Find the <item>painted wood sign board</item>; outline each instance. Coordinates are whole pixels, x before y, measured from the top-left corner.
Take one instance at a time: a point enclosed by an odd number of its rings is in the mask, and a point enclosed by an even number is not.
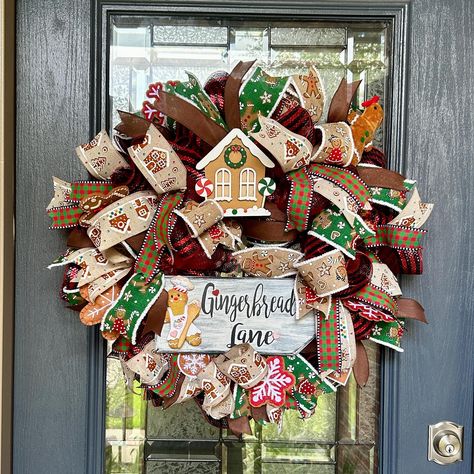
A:
[[[313,339],[315,332],[315,322],[312,314],[296,321],[295,314],[296,304],[293,291],[294,278],[272,279],[250,278],[215,278],[185,277],[191,283],[185,293],[176,288],[176,280],[172,277],[167,277],[165,285],[169,297],[176,297],[176,304],[173,300],[168,309],[167,319],[163,327],[161,335],[155,338],[158,352],[186,352],[219,353],[226,352],[234,345],[246,342],[250,343],[254,349],[263,354],[294,354],[299,352]],[[189,316],[198,313],[194,320]]]

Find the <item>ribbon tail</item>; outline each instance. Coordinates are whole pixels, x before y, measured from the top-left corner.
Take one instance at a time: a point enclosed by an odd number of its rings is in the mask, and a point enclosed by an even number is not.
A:
[[[253,65],[255,61],[244,62],[240,61],[231,72],[227,80],[224,92],[224,111],[226,123],[230,129],[237,128],[241,128],[239,92],[243,78]]]
[[[414,319],[422,322],[427,324],[428,322],[426,318],[424,309],[420,303],[413,299],[409,298],[398,298],[397,302],[398,304],[398,310],[397,317],[404,318]]]
[[[357,341],[356,346],[356,359],[353,367],[353,371],[355,379],[359,387],[364,387],[368,381],[369,373],[369,363],[367,354],[364,346],[361,341]]]
[[[211,146],[215,146],[226,136],[227,132],[225,129],[213,121],[195,106],[183,99],[175,95],[160,90],[160,96],[155,102],[156,108],[162,113],[176,121],[190,130]]]
[[[344,77],[340,83],[331,101],[329,108],[327,120],[329,123],[345,121],[349,111],[350,105],[361,82],[360,80],[349,84]]]

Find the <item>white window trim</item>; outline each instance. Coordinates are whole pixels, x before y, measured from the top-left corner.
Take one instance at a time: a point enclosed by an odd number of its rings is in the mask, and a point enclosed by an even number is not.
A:
[[[240,171],[239,180],[239,200],[244,201],[257,201],[256,194],[257,189],[256,177],[256,173],[254,169],[250,168],[245,168]],[[253,190],[253,195],[249,195],[249,190],[252,186]],[[249,178],[249,175],[252,176],[253,180]],[[242,179],[245,175],[245,181]],[[242,192],[245,188],[245,194]]]
[[[232,201],[232,178],[231,173],[228,169],[224,168],[220,168],[215,172],[214,187],[215,185],[214,198],[217,201],[225,201],[229,202]],[[221,189],[220,196],[218,196],[218,190]],[[224,177],[228,177],[228,181],[225,180]],[[223,178],[219,180],[220,174]],[[228,188],[228,196],[226,191]]]

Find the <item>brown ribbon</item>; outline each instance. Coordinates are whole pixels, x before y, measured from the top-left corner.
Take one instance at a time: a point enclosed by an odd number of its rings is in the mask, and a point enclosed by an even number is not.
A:
[[[165,319],[167,307],[168,294],[166,290],[163,290],[158,298],[155,302],[150,309],[148,313],[146,323],[142,334],[147,334],[148,332],[152,332],[160,336]]]
[[[132,250],[138,254],[140,251],[144,240],[146,235],[146,232],[142,232],[125,240],[125,241],[132,249]]]
[[[88,236],[86,230],[83,228],[79,228],[77,227],[72,230],[68,236],[67,241],[67,246],[70,247],[79,249],[92,247],[94,246],[92,242]]]
[[[115,130],[124,135],[128,137],[133,138],[139,137],[145,135],[150,125],[150,122],[146,120],[146,119],[135,114],[119,110],[118,111],[121,121],[121,122],[115,126]]]
[[[224,107],[225,119],[229,129],[237,128],[241,128],[240,108],[239,101],[239,93],[242,80],[245,75],[255,62],[255,61],[244,62],[239,61],[230,74],[225,85],[224,96]]]
[[[361,179],[370,187],[379,187],[393,189],[399,191],[407,191],[403,184],[405,180],[404,176],[394,171],[378,167],[376,168],[372,167],[358,166],[357,171]]]
[[[239,436],[243,434],[253,435],[250,425],[248,416],[243,416],[238,418],[234,419],[227,417],[228,425],[229,428],[235,436]]]
[[[414,319],[425,323],[429,323],[428,322],[425,315],[424,308],[416,300],[409,298],[398,298],[397,301],[398,306],[398,310],[397,317]]]
[[[268,242],[291,242],[297,238],[298,232],[295,230],[285,232],[286,222],[286,213],[282,212],[275,204],[267,200],[264,207],[272,213],[269,217],[261,218],[241,218],[240,222],[242,225],[244,233],[247,237],[261,241]]]
[[[160,90],[159,99],[155,100],[155,107],[160,111],[190,130],[211,146],[214,146],[227,135],[227,131],[208,117],[195,106],[183,99],[175,95]]]
[[[365,386],[368,380],[369,374],[369,363],[367,354],[364,346],[361,341],[356,341],[356,359],[354,363],[353,370],[354,376],[358,386],[363,387]]]
[[[354,96],[361,82],[360,80],[349,84],[344,77],[340,83],[331,101],[329,108],[327,122],[329,123],[346,121],[350,106]]]
[[[262,420],[268,422],[269,420],[267,412],[267,406],[265,405],[260,406],[262,407],[256,407],[250,406],[251,414],[253,419],[257,422]]]

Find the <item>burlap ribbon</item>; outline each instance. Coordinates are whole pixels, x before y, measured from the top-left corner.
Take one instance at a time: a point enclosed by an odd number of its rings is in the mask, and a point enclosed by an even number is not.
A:
[[[245,389],[249,389],[259,383],[265,376],[267,372],[267,365],[265,359],[259,353],[254,350],[250,344],[246,343],[232,347],[227,353],[219,355],[215,360],[217,367],[228,377],[233,381]]]
[[[184,190],[186,187],[186,169],[181,160],[173,149],[170,144],[152,123],[148,129],[142,143],[131,146],[128,150],[130,156],[139,170],[151,185],[157,194],[178,190]]]
[[[233,256],[244,272],[249,275],[257,277],[274,278],[279,278],[297,274],[296,263],[303,257],[303,253],[293,250],[280,247],[266,247],[257,247],[249,248],[239,251],[233,253]]]
[[[140,376],[140,383],[147,385],[154,385],[161,379],[169,367],[168,361],[169,357],[166,355],[157,353],[155,349],[155,342],[151,341],[144,347],[142,351],[127,361],[126,364],[133,372]]]
[[[335,249],[324,254],[313,258],[296,263],[295,266],[304,281],[316,294],[320,298],[328,296],[341,291],[345,289],[349,286],[347,273],[345,265],[346,261],[344,256],[340,250]]]
[[[317,149],[313,150],[311,161],[332,165],[347,166],[351,163],[355,148],[351,131],[349,126],[344,122],[337,122],[315,126],[319,141],[319,145]]]
[[[67,253],[47,267],[50,268],[72,264],[78,265],[80,269],[73,281],[80,287],[95,281],[97,279],[114,271],[125,269],[129,270],[132,266],[133,260],[114,249],[109,249],[102,252],[96,248],[91,247],[80,249]]]
[[[81,145],[76,148],[76,152],[81,161],[92,176],[99,179],[108,180],[117,169],[124,168],[130,168],[127,162],[122,156],[114,147],[110,138],[105,130],[101,130],[89,143]]]
[[[151,191],[141,191],[130,195],[117,201],[104,209],[94,216],[87,231],[88,235],[96,247],[100,250],[105,250],[123,241],[132,236],[147,230],[153,218],[155,210],[158,204],[158,200],[155,193]]]

